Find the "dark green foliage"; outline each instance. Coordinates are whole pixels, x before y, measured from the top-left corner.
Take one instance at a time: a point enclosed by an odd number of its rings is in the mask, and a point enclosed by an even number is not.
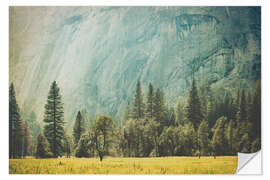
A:
[[[156,92],[155,92],[153,108],[153,120],[159,123],[158,133],[159,135],[161,134],[163,129],[167,124],[169,122],[167,122],[168,120],[166,116],[166,109],[164,97],[164,93],[158,88]]]
[[[26,122],[23,122],[20,117],[19,108],[16,103],[15,94],[11,87],[13,98],[12,109],[14,121],[12,134],[17,136],[14,157],[18,157],[29,155],[29,149],[35,149],[36,155],[39,158],[55,157],[64,155],[69,158],[73,154],[77,157],[93,157],[98,156],[101,162],[105,155],[116,156],[141,157],[180,156],[185,156],[234,155],[238,152],[257,152],[261,147],[260,129],[261,115],[260,113],[261,107],[260,81],[257,86],[253,94],[247,93],[243,90],[238,89],[235,97],[228,91],[224,91],[223,95],[216,95],[210,94],[210,87],[198,90],[194,80],[186,100],[180,97],[176,103],[174,108],[167,106],[166,98],[163,92],[158,88],[154,92],[154,88],[150,82],[148,91],[145,101],[143,98],[140,82],[137,83],[133,106],[132,107],[128,104],[124,110],[119,124],[114,124],[112,117],[104,115],[100,115],[97,119],[92,116],[87,116],[86,110],[78,111],[71,136],[64,132],[63,106],[57,85],[55,81],[51,86],[45,110],[44,120],[45,124],[44,130],[45,138],[41,133],[38,137],[36,145],[29,140],[30,135],[33,136],[40,131],[34,111],[29,114]],[[28,124],[31,125],[32,131],[28,132]],[[14,131],[15,126],[14,122],[18,122]]]
[[[77,145],[79,141],[81,136],[85,131],[84,125],[84,121],[80,111],[78,111],[75,122],[73,128],[73,135],[75,146]]]
[[[143,100],[143,93],[142,93],[140,81],[138,81],[136,87],[136,89],[134,99],[132,115],[132,118],[138,120],[144,117],[145,106]]]
[[[18,158],[22,156],[23,154],[23,137],[22,120],[20,114],[20,110],[16,100],[14,86],[12,82],[9,88],[9,157],[12,158]]]
[[[53,155],[50,151],[49,144],[47,140],[44,136],[44,135],[40,133],[38,136],[36,142],[37,140],[36,153],[36,158],[48,158],[53,156]]]
[[[151,83],[149,83],[148,91],[147,96],[146,113],[145,111],[146,118],[151,119],[153,118],[153,111],[154,101],[153,103],[154,99],[154,91],[153,87]]]
[[[139,150],[140,150],[139,155],[141,157],[148,157],[151,153],[154,147],[154,143],[152,137],[151,138],[151,133],[152,129],[150,129],[151,127],[149,125],[148,120],[146,124],[146,122],[144,122],[140,125],[139,132],[140,141]],[[151,122],[154,120],[150,120]]]
[[[189,94],[185,108],[185,116],[188,121],[192,123],[195,129],[196,130],[197,130],[201,122],[204,118],[204,115],[202,111],[201,102],[198,92],[195,82],[196,81],[193,81],[192,86],[189,92]]]
[[[247,119],[247,108],[246,110],[247,106],[245,92],[246,91],[242,90],[240,98],[239,106],[237,116],[237,125],[240,126],[242,126],[239,124],[243,123],[246,123]]]
[[[123,128],[123,138],[122,147],[125,147],[125,150],[123,150],[123,154],[126,156],[130,157],[132,156],[136,156],[137,153],[134,151],[138,150],[138,145],[136,144],[137,134],[137,123],[133,120],[128,120]]]
[[[153,152],[154,150],[153,154],[157,157],[160,156],[159,143],[159,130],[160,124],[157,122],[153,120],[149,121],[149,122],[147,126],[148,131],[147,131],[152,143],[153,147]]]
[[[162,133],[159,139],[160,139],[159,142],[165,151],[165,154],[168,155],[174,156],[176,153],[176,147],[178,143],[179,138],[177,128],[172,126],[171,127],[165,128]]]
[[[175,110],[176,118],[176,124],[179,125],[184,125],[184,100],[180,99],[179,99],[176,104]]]
[[[140,144],[142,137],[141,138],[142,132],[142,127],[140,122],[132,120],[128,120],[124,127],[124,131],[123,133],[124,139],[126,143],[127,153],[126,151],[127,156],[132,157],[139,157],[140,155]]]
[[[210,127],[213,127],[215,123],[216,120],[215,109],[217,103],[215,102],[214,104],[212,101],[208,101],[207,106],[207,110],[206,117],[208,121]]]
[[[175,110],[166,106],[163,92],[158,88],[154,93],[152,104],[153,115],[151,119],[146,110],[145,117],[140,119],[140,121],[135,121],[132,118],[127,121],[123,125],[119,132],[119,151],[123,156],[136,157],[159,156],[177,155],[182,156],[199,155],[234,155],[238,152],[250,152],[252,148],[257,149],[259,144],[257,139],[255,142],[250,136],[253,127],[247,118],[241,118],[246,120],[239,120],[240,116],[248,117],[244,115],[248,106],[252,106],[251,100],[245,101],[245,93],[239,89],[235,98],[226,90],[222,96],[211,96],[203,90],[202,93],[203,100],[201,100],[200,94],[194,82],[189,93],[189,96],[185,108],[183,105],[183,100],[179,100],[176,105]],[[148,95],[152,92],[153,87],[150,83]],[[147,96],[146,102],[151,102]],[[151,109],[147,106],[152,103],[147,104],[146,109]],[[241,123],[236,123],[238,119]]]
[[[196,86],[195,81],[193,81],[192,84],[187,101],[185,108],[185,117],[189,123],[190,122],[191,122],[195,130],[197,132],[199,126],[201,122],[204,118],[204,114],[202,108],[201,101],[198,90]],[[196,133],[196,140],[197,148],[199,151],[199,155],[200,153],[200,148],[198,142],[198,134]]]
[[[238,87],[237,92],[231,103],[230,114],[232,122],[233,127],[236,128],[237,128],[237,114],[239,110],[240,94],[240,90]]]
[[[176,117],[175,112],[173,108],[170,108],[170,110],[168,110],[167,117],[168,115],[168,119],[167,126],[176,126],[177,122],[176,124]]]
[[[57,85],[56,81],[54,81],[51,86],[50,89],[45,107],[44,122],[45,123],[44,130],[44,134],[48,141],[50,145],[50,148],[55,158],[56,157],[61,156],[63,151],[62,142],[64,135],[64,130],[63,125],[64,127],[64,117],[63,104],[61,100],[60,90],[58,86]]]

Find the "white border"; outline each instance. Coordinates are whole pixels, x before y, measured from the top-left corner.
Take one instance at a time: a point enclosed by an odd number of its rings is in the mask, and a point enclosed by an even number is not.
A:
[[[1,83],[0,94],[1,99],[0,108],[1,116],[0,120],[1,124],[0,128],[1,138],[1,145],[0,152],[1,160],[0,165],[1,179],[14,178],[31,179],[35,179],[38,177],[31,175],[8,175],[8,157],[7,159],[8,151],[8,111],[8,5],[16,6],[14,5],[27,6],[41,6],[45,5],[54,6],[74,6],[97,5],[116,6],[123,5],[134,6],[141,5],[148,6],[152,5],[159,6],[235,6],[262,6],[262,89],[262,118],[263,146],[263,172],[264,176],[230,176],[229,178],[242,178],[246,179],[253,178],[265,178],[269,179],[270,175],[269,166],[270,154],[269,147],[270,137],[269,133],[266,133],[270,127],[270,116],[267,112],[270,106],[270,81],[268,77],[270,78],[270,58],[269,54],[270,50],[269,36],[270,32],[269,24],[270,15],[269,0],[106,0],[30,0],[9,0],[11,1],[2,0],[0,8],[0,18],[1,22],[0,35],[1,44],[0,49],[1,54],[0,65],[0,85]],[[128,176],[124,175],[118,176],[114,175],[110,176],[79,175],[73,176],[67,175],[63,176],[51,175],[38,176],[39,179],[58,178],[72,179],[76,178],[95,179],[107,178],[114,179],[124,179],[151,178],[160,179],[168,178],[177,179],[181,178],[194,179],[194,177],[205,179],[217,179],[216,175],[212,176],[204,175],[183,175],[177,176],[170,175],[165,177],[156,175],[146,176]],[[218,176],[218,178],[228,179],[229,176]]]

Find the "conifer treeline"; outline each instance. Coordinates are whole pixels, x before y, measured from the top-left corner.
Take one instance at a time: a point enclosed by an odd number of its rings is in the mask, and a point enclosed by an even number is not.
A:
[[[238,89],[237,95],[233,97],[226,95],[222,98],[213,96],[208,89],[208,94],[205,89],[198,89],[194,80],[186,100],[181,99],[176,104],[175,108],[170,108],[166,106],[166,101],[163,92],[159,89],[154,90],[153,84],[149,84],[146,100],[143,97],[140,82],[137,83],[134,99],[132,106],[128,104],[123,116],[119,133],[120,138],[119,143],[120,153],[124,156],[150,156],[199,155],[234,155],[238,152],[255,152],[259,150],[261,145],[261,88],[260,81],[257,82],[256,88],[252,94],[243,90]]]
[[[72,134],[65,132],[64,127],[64,110],[59,88],[55,81],[51,85],[45,108],[45,112],[43,120],[45,124],[42,133],[32,119],[30,125],[33,129],[29,131],[27,122],[23,121],[20,114],[20,110],[16,100],[14,86],[10,84],[9,95],[9,158],[18,158],[30,155],[29,146],[33,147],[32,154],[39,158],[64,156],[89,157],[98,156],[102,162],[104,155],[133,157],[166,156],[176,156],[227,155],[234,155],[238,152],[257,152],[261,147],[261,88],[260,81],[257,82],[256,89],[252,93],[239,89],[234,97],[227,95],[221,98],[213,95],[209,88],[198,89],[194,80],[186,99],[182,98],[175,102],[175,107],[169,107],[166,103],[166,99],[162,90],[158,88],[156,90],[150,82],[145,98],[139,80],[136,86],[133,103],[128,103],[123,112],[119,125],[115,127],[112,116],[101,115],[93,122],[89,123],[89,119],[86,112],[82,111],[78,111],[75,121]],[[34,117],[33,113],[30,113],[30,117]],[[30,136],[36,141],[30,140]]]

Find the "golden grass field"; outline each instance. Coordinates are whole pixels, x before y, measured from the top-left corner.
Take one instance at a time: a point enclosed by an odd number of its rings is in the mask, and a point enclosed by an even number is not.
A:
[[[119,158],[107,157],[101,162],[96,158],[70,158],[48,159],[9,159],[9,173],[12,174],[231,174],[235,173],[237,166],[237,156],[220,156],[215,159],[212,157],[201,157],[200,159],[197,157],[172,157],[150,158]]]

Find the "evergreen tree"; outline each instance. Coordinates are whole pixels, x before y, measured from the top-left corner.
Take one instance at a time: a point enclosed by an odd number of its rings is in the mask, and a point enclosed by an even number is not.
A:
[[[222,116],[224,116],[228,118],[230,115],[230,111],[229,113],[230,109],[230,98],[228,94],[229,93],[226,93],[223,99],[222,106],[222,110],[221,108],[222,112]]]
[[[154,99],[153,112],[153,120],[157,122],[159,125],[158,132],[159,136],[161,134],[163,129],[166,125],[167,124],[166,120],[166,108],[164,98],[164,93],[158,88],[156,92],[155,93]]]
[[[132,115],[132,118],[136,120],[142,119],[144,116],[144,110],[145,106],[143,100],[143,93],[142,93],[140,81],[138,81],[136,87],[136,89],[134,99]]]
[[[201,122],[204,118],[204,114],[202,110],[200,97],[196,86],[195,81],[193,81],[191,88],[189,92],[189,97],[188,95],[187,103],[185,107],[185,117],[189,123],[190,121],[194,127],[196,133],[197,131],[198,133],[198,128]],[[196,134],[196,141],[197,147],[200,153],[200,148],[198,144],[198,134]]]
[[[236,125],[237,123],[237,114],[239,109],[240,97],[240,90],[238,87],[236,95],[232,104],[232,113],[231,111],[232,115],[232,119],[234,123],[235,122]]]
[[[201,101],[202,110],[206,117],[207,111],[207,107],[209,99],[207,91],[209,90],[209,86],[208,88],[204,87],[206,88],[201,88],[201,91],[200,89],[199,94]]]
[[[63,104],[61,101],[60,89],[57,85],[56,81],[54,81],[51,86],[50,89],[48,96],[47,102],[45,106],[44,123],[45,123],[44,130],[44,134],[48,141],[50,145],[50,148],[54,156],[54,157],[61,156],[63,148],[62,146],[62,142],[64,135],[64,127],[63,129],[64,123],[64,117]]]
[[[153,104],[154,98],[154,89],[151,83],[149,83],[147,98],[146,110],[145,114],[147,118],[152,119],[153,117],[153,110],[154,102]]]
[[[245,92],[246,91],[242,90],[240,98],[239,106],[237,116],[237,123],[245,122],[247,119],[247,112],[246,108],[247,106]]]
[[[48,158],[52,156],[52,153],[50,151],[49,144],[47,140],[44,136],[44,135],[40,133],[37,138],[36,156],[38,158]]]
[[[177,125],[176,120],[176,116],[174,110],[174,108],[170,108],[169,112],[168,113],[168,117],[169,115],[168,120],[169,118],[168,122],[168,126],[176,126]]]
[[[22,145],[23,137],[22,124],[22,120],[20,114],[20,110],[16,100],[14,86],[12,82],[9,88],[9,157],[12,158],[17,158],[21,156],[22,154],[23,147]]]
[[[131,117],[131,110],[129,101],[128,100],[126,107],[124,109],[123,114],[121,118],[121,121],[120,126],[123,126],[127,120],[128,121]]]
[[[79,141],[81,136],[84,132],[85,131],[84,126],[84,121],[83,119],[80,111],[78,111],[77,115],[73,128],[73,135],[75,146],[77,145]]]
[[[214,105],[212,101],[208,101],[207,105],[207,109],[206,118],[209,123],[209,126],[212,127],[214,126],[216,118],[215,120],[214,107]]]
[[[179,99],[176,104],[175,108],[176,120],[176,124],[179,125],[184,125],[184,100],[180,99]]]
[[[198,129],[198,127],[203,119],[204,119],[204,116],[202,111],[201,102],[198,92],[195,82],[196,81],[193,81],[192,86],[189,92],[189,97],[188,95],[187,103],[185,107],[185,117],[188,121],[192,123],[196,132]]]

